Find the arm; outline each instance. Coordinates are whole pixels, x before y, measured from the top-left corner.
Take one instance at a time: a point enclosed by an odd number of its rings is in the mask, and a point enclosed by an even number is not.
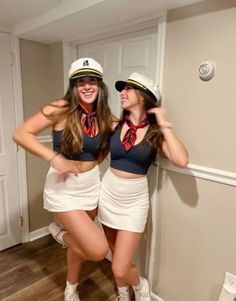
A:
[[[112,130],[114,131],[118,124],[120,120],[114,115],[112,113]]]
[[[148,111],[148,113],[153,113],[156,117],[157,123],[160,127],[163,134],[164,140],[162,146],[162,150],[166,156],[170,161],[170,162],[179,167],[185,167],[188,163],[188,153],[186,149],[182,143],[175,134],[172,129],[172,127],[170,123],[166,120],[167,113],[165,109],[163,108],[153,108]]]
[[[49,148],[37,140],[36,135],[43,130],[49,127],[53,127],[53,120],[48,118],[49,117],[44,116],[42,112],[38,112],[26,121],[15,130],[12,137],[14,141],[27,151],[41,158],[46,161],[50,161],[50,160],[54,155],[54,151]],[[48,105],[44,109],[44,113],[51,113],[51,109]]]
[[[65,159],[62,155],[55,153],[52,149],[41,143],[37,140],[36,135],[44,129],[51,127],[56,129],[61,123],[58,118],[54,117],[48,117],[49,114],[57,114],[61,110],[65,110],[64,104],[65,104],[64,100],[60,100],[50,105],[48,105],[43,108],[44,115],[41,111],[37,113],[27,120],[15,130],[12,137],[14,141],[27,151],[35,155],[48,162],[56,169],[61,173],[65,173],[72,172],[76,174],[79,172],[77,167],[69,160]]]

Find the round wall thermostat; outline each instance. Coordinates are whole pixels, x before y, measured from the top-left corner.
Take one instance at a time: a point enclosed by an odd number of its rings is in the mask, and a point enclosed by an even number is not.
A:
[[[201,63],[199,67],[199,76],[203,81],[207,81],[211,79],[212,79],[215,74],[216,70],[216,66],[214,62],[210,61],[206,61],[202,63]]]

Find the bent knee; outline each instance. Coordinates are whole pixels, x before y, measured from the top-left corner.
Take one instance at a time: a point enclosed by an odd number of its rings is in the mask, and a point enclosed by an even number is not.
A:
[[[119,263],[120,264],[116,263],[112,263],[112,271],[115,278],[119,279],[123,279],[127,274],[129,270],[129,267],[127,266],[125,266]]]
[[[87,250],[83,250],[78,247],[71,247],[71,248],[75,254],[76,254],[83,260],[100,261],[104,259],[108,252],[108,246],[101,246],[103,247],[98,247],[94,249]]]
[[[97,240],[97,242],[93,244],[90,248],[89,254],[88,254],[91,260],[96,261],[100,261],[104,259],[108,252],[109,248],[107,240],[106,241],[105,237],[102,237],[102,239]]]
[[[96,261],[100,261],[104,259],[108,252],[109,248],[107,243],[104,244],[95,249],[91,252],[89,258],[90,256],[91,260]]]

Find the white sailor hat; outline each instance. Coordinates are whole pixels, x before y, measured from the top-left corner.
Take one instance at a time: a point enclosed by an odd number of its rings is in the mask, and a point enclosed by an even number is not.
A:
[[[72,63],[69,71],[68,76],[70,80],[86,76],[92,76],[97,77],[102,79],[103,77],[103,69],[99,63],[95,60],[92,58],[80,58]]]
[[[161,98],[161,96],[160,91],[158,87],[154,85],[153,81],[145,75],[141,74],[134,72],[136,73],[132,73],[128,79],[129,80],[121,81],[117,81],[115,84],[116,89],[120,92],[124,89],[125,85],[129,85],[135,88],[136,89],[138,89],[149,95],[155,102],[159,101]]]

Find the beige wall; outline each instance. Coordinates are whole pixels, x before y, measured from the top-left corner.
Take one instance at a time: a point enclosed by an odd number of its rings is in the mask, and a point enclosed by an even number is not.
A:
[[[158,294],[166,301],[216,301],[219,294],[225,271],[231,272],[236,275],[236,242],[234,232],[236,228],[236,221],[235,216],[236,208],[235,187],[225,185],[171,172],[163,171],[160,176],[160,197],[158,227],[158,237],[157,272],[155,281]]]
[[[236,140],[235,136],[236,122],[235,114],[236,110],[236,88],[234,77],[236,66],[236,3],[231,1],[205,1],[199,4],[171,11],[168,15],[167,32],[167,51],[165,73],[164,102],[176,132],[188,148],[190,156],[190,163],[205,167],[210,167],[221,170],[236,172],[236,162],[235,158]],[[236,243],[234,232],[236,228],[236,191],[235,187],[172,172],[161,171],[160,190],[158,230],[158,241],[156,258],[157,264],[154,282],[155,291],[166,301],[217,301],[226,270],[236,275]],[[217,70],[215,77],[211,81],[205,82],[201,81],[198,76],[198,65],[205,60],[215,61]]]
[[[230,171],[236,171],[236,163],[234,151],[236,147],[236,142],[235,135],[232,135],[236,125],[235,113],[236,111],[236,104],[235,100],[236,92],[236,86],[234,81],[236,66],[235,54],[236,48],[236,7],[229,9],[204,13],[204,5],[203,6],[202,13],[195,16],[189,16],[189,9],[176,10],[170,13],[167,30],[167,53],[165,83],[165,98],[171,118],[178,132],[188,146],[192,163],[225,170]],[[211,81],[205,82],[201,81],[198,76],[198,65],[205,60],[211,60],[215,62],[217,70],[215,76]],[[196,6],[192,6],[193,13]],[[197,5],[199,11],[200,5]]]
[[[63,69],[62,48],[62,44],[48,45],[25,40],[20,40],[20,54],[21,62],[22,82],[23,96],[24,118],[26,119],[41,109],[46,104],[52,100],[63,96]],[[29,211],[29,216],[30,232],[41,228],[47,226],[51,219],[51,215],[43,209],[43,201],[42,197],[44,180],[49,166],[41,160],[27,153],[27,171]],[[39,135],[50,135],[50,130],[46,130]]]
[[[63,48],[62,43],[57,43],[49,46],[50,54],[51,77],[50,83],[51,85],[51,90],[53,94],[53,98],[61,98],[64,94],[64,88],[63,59]]]

